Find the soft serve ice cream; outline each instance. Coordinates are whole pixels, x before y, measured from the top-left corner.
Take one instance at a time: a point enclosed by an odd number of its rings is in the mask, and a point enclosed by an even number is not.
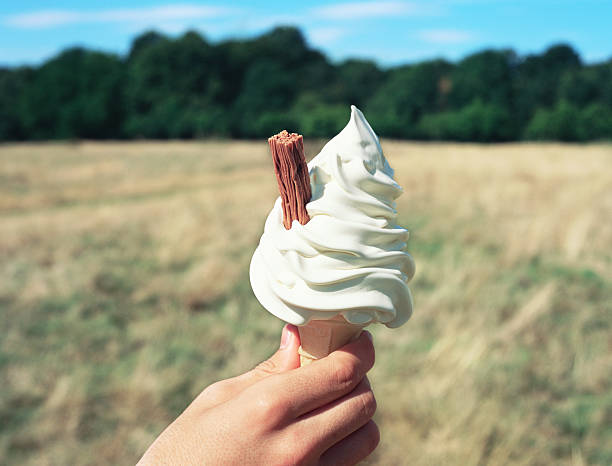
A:
[[[395,223],[397,216],[395,200],[403,190],[393,179],[394,173],[383,154],[378,138],[360,110],[352,105],[350,121],[340,133],[327,143],[318,155],[308,164],[312,194],[311,200],[306,206],[311,221],[303,225],[294,220],[290,231],[284,228],[281,201],[279,197],[266,221],[263,235],[251,261],[250,280],[256,297],[267,310],[281,319],[295,325],[303,325],[312,320],[326,320],[342,315],[350,324],[361,325],[378,322],[394,328],[406,323],[412,312],[412,298],[407,283],[415,272],[413,259],[405,250],[409,232]]]

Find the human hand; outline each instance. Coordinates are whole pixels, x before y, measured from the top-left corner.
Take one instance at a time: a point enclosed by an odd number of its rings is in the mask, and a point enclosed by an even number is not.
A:
[[[191,404],[152,444],[138,464],[143,465],[259,464],[274,465],[352,465],[368,456],[378,446],[379,434],[377,426],[371,419],[376,409],[376,402],[366,375],[374,363],[374,349],[369,332],[363,332],[358,339],[322,359],[300,369],[298,349],[300,343],[296,326],[287,325],[283,330],[280,348],[272,357],[245,374],[215,383],[204,390]]]

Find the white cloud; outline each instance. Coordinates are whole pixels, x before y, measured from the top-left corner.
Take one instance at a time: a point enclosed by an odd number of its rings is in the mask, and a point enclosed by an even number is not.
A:
[[[387,17],[403,15],[413,15],[426,14],[432,12],[431,8],[411,2],[395,1],[370,1],[368,2],[356,2],[342,3],[314,8],[312,12],[317,16],[328,19],[333,19],[337,20],[363,18],[383,17]]]
[[[181,5],[170,5],[142,8],[124,8],[103,10],[85,11],[63,10],[41,10],[29,13],[24,13],[5,17],[4,23],[10,26],[21,28],[29,28],[33,29],[46,28],[78,23],[102,23],[159,22],[166,23],[177,20],[191,20],[223,16],[233,13],[237,9],[218,6],[204,6],[188,4]]]
[[[314,28],[307,31],[307,34],[310,41],[312,43],[319,46],[325,46],[330,44],[334,42],[340,38],[348,34],[347,29],[338,27],[323,27],[319,28]]]
[[[432,43],[445,44],[451,44],[468,42],[476,38],[475,34],[469,31],[452,29],[432,29],[430,30],[424,30],[419,32],[418,35],[421,40]]]
[[[44,10],[31,13],[19,14],[6,17],[4,23],[8,25],[23,28],[40,28],[57,26],[80,21],[82,14],[72,11],[50,10]]]

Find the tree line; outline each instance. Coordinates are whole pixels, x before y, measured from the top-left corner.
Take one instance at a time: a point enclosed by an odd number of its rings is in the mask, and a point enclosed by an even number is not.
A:
[[[146,32],[135,39],[126,57],[79,48],[68,49],[37,67],[0,68],[0,140],[180,138],[220,137],[264,138],[285,128],[312,137],[331,137],[347,123],[349,103],[362,108],[378,134],[386,137],[431,140],[482,141],[545,140],[578,141],[612,139],[612,61],[585,65],[576,51],[566,44],[555,45],[540,54],[520,56],[512,50],[482,50],[455,63],[439,59],[384,69],[372,61],[351,59],[335,64],[319,51],[309,47],[299,29],[280,26],[256,38],[211,43],[194,31],[173,39],[156,32]]]

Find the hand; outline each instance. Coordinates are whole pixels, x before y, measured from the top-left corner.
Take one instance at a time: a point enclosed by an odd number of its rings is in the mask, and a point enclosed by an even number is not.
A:
[[[366,375],[374,363],[374,349],[369,332],[363,332],[358,339],[322,359],[300,369],[298,356],[299,336],[296,327],[288,325],[283,330],[280,349],[271,357],[251,371],[236,377],[218,382],[205,389],[191,404],[153,443],[140,461],[138,465],[238,465],[253,464],[276,465],[352,465],[368,456],[378,446],[379,434],[377,426],[371,419],[376,409],[376,402]]]

